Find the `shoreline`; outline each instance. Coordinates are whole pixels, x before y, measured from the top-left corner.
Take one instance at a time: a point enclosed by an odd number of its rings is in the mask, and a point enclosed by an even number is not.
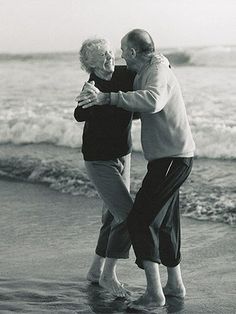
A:
[[[1,145],[0,160],[0,178],[8,180],[7,176],[12,176],[12,180],[21,180],[34,183],[35,184],[42,183],[54,190],[56,190],[73,195],[83,195],[89,197],[97,196],[96,192],[87,176],[82,155],[79,149],[68,148],[55,146],[49,144],[31,145],[21,145],[17,146],[8,144],[9,145]],[[205,220],[221,222],[234,226],[236,222],[236,160],[229,160],[197,158],[195,156],[192,171],[189,177],[181,188],[180,193],[181,198],[180,202],[182,215],[200,220]],[[142,180],[146,172],[147,161],[144,158],[142,152],[133,152],[131,164],[131,193],[133,198],[141,185]]]

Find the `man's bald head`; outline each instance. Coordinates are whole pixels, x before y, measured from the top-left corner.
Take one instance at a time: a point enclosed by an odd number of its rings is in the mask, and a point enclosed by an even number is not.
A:
[[[129,47],[130,48],[134,48],[138,54],[139,53],[145,55],[151,54],[155,52],[155,46],[152,38],[148,32],[142,29],[135,29],[131,31],[125,36],[125,38]]]

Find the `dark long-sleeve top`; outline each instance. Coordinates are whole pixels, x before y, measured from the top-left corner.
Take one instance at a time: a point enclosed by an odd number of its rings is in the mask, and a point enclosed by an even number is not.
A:
[[[131,138],[131,126],[133,115],[133,113],[126,110],[109,105],[95,106],[85,109],[81,107],[77,106],[74,111],[74,117],[78,122],[85,121],[83,132],[82,152],[85,160],[87,161],[102,160],[109,160],[123,156],[124,156],[131,152],[132,145]],[[122,91],[125,92],[133,90],[133,84],[135,73],[127,70],[126,66],[116,66],[112,77],[109,81],[101,79],[93,73],[90,76],[89,81],[94,81],[96,86],[100,91],[105,93]]]

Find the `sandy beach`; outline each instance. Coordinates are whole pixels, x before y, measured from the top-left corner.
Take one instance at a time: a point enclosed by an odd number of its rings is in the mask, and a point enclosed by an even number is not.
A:
[[[0,230],[0,253],[1,257],[0,266],[0,313],[126,313],[124,302],[113,298],[110,294],[98,286],[89,284],[85,278],[92,258],[100,223],[101,202],[97,197],[74,196],[49,189],[47,186],[10,180],[0,180],[1,211]],[[182,264],[183,276],[187,290],[187,295],[184,301],[176,298],[168,298],[166,307],[148,313],[196,313],[232,314],[236,312],[235,294],[235,243],[235,228],[226,224],[207,221],[198,221],[191,218],[182,217]],[[131,250],[130,260],[120,261],[118,272],[120,279],[132,293],[133,297],[140,295],[145,290],[145,278],[142,270],[138,269],[134,263],[134,256]],[[135,156],[136,173],[144,172],[143,163],[137,160],[141,157]],[[164,267],[161,267],[162,281],[164,285],[166,279]],[[191,183],[196,182],[197,178],[193,175]],[[191,184],[186,184],[186,189],[192,189]]]

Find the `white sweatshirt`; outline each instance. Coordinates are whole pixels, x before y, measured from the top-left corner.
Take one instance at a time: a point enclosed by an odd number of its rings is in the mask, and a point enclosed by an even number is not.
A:
[[[126,92],[111,93],[111,105],[115,105],[126,110],[141,113],[141,142],[145,158],[149,161],[156,159],[167,157],[191,157],[194,155],[195,145],[192,136],[181,91],[179,84],[173,72],[166,63],[161,62],[154,56],[141,70],[136,76],[134,82],[134,92]]]

